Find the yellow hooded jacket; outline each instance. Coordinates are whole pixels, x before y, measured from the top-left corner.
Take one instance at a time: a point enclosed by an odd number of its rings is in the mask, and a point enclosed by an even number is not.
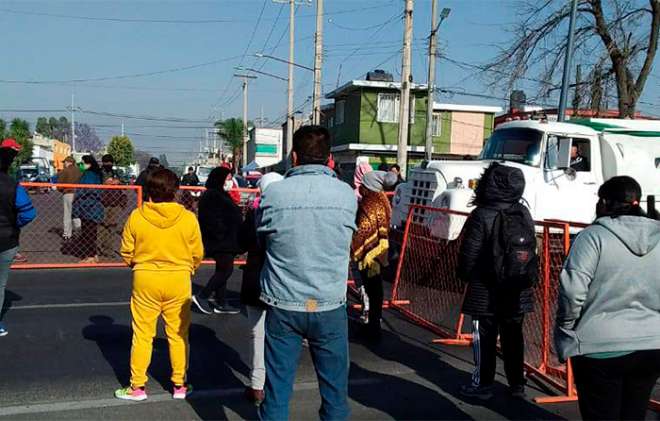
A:
[[[125,262],[136,271],[142,270],[157,271],[186,271],[192,273],[198,268],[201,263],[204,253],[200,229],[196,216],[177,203],[168,202],[162,203],[145,202],[142,207],[134,210],[129,217],[123,231],[121,249],[120,253]]]

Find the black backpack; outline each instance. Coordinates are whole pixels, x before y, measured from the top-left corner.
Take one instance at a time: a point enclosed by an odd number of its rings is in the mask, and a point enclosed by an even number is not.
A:
[[[518,202],[507,208],[499,210],[494,221],[491,242],[495,276],[498,286],[508,289],[520,290],[532,287],[538,281],[538,270],[539,260],[537,252],[534,222],[527,208]]]

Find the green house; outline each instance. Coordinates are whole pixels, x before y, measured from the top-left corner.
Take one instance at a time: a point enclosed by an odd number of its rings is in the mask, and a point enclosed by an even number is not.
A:
[[[333,143],[332,151],[336,161],[344,171],[352,172],[357,156],[367,156],[374,168],[383,163],[392,164],[396,162],[399,124],[400,82],[374,80],[353,80],[327,94],[325,98],[335,100],[322,108],[322,124],[331,132]],[[498,107],[470,106],[435,103],[432,128],[434,157],[476,155],[493,128],[494,114],[502,110]],[[409,166],[414,167],[424,159],[427,105],[427,86],[422,84],[411,84],[411,110],[408,146]]]

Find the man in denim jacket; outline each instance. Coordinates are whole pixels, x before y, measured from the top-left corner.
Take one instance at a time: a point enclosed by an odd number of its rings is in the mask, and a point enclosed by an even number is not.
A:
[[[287,172],[284,180],[272,185],[261,199],[258,234],[266,250],[266,259],[261,276],[261,300],[268,305],[266,320],[266,376],[265,399],[259,413],[261,420],[288,420],[288,408],[303,338],[307,338],[319,381],[323,404],[319,412],[321,419],[343,420],[349,416],[347,397],[349,358],[346,307],[346,283],[348,272],[350,243],[354,232],[357,207],[356,199],[350,187],[336,178],[335,173],[325,165],[330,157],[330,137],[327,129],[317,126],[305,126],[296,131],[293,137],[292,163],[294,168]]]

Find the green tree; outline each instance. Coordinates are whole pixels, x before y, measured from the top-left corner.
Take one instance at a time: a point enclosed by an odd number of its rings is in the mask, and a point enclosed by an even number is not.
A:
[[[24,163],[30,161],[33,151],[33,145],[30,132],[29,124],[26,120],[15,118],[11,122],[6,136],[15,139],[22,147],[22,148],[17,157],[15,162],[19,165]]]
[[[116,165],[121,166],[128,166],[135,163],[135,151],[132,142],[128,136],[113,136],[110,141],[107,148],[107,153],[112,155],[114,157]]]
[[[39,117],[37,120],[36,124],[35,131],[43,136],[50,137],[52,136],[52,128],[50,124],[48,119],[45,117]]]
[[[236,163],[243,162],[241,158],[243,146],[243,120],[238,118],[232,118],[224,120],[220,120],[215,123],[215,126],[218,130],[218,134],[229,144],[232,149],[232,153],[234,158],[235,168],[237,167]],[[250,125],[249,121],[247,125]]]
[[[6,130],[7,126],[6,122],[2,119],[0,119],[0,140],[4,139],[6,136]]]

